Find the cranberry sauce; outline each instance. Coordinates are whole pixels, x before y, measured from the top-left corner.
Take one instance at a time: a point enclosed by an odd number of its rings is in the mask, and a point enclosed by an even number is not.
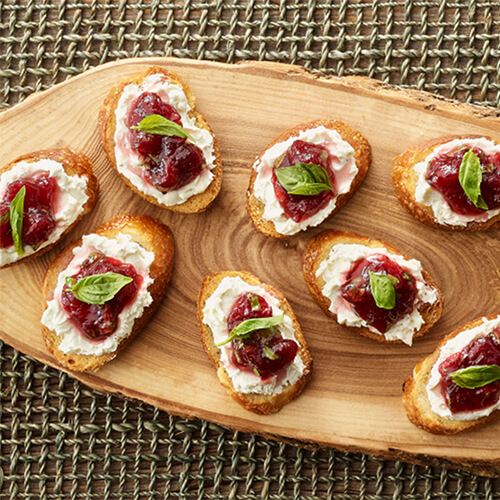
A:
[[[133,104],[129,112],[128,119],[128,127],[136,126],[146,117],[153,114],[159,115],[181,125],[181,121],[180,116],[174,108],[163,101],[157,94],[150,92],[145,92],[138,97]],[[148,133],[138,130],[130,129],[130,140],[132,148],[139,153],[144,156],[152,155],[156,156],[160,153],[161,149],[162,136]]]
[[[59,192],[58,182],[45,171],[37,174],[17,180],[9,184],[0,203],[0,248],[7,248],[14,245],[10,223],[10,204],[20,189],[24,186],[26,190],[24,202],[22,233],[21,237],[23,244],[35,247],[48,239],[56,224],[54,214]]]
[[[329,190],[313,195],[297,195],[289,194],[278,181],[275,172],[276,168],[282,168],[302,163],[312,163],[321,166],[325,168],[329,176],[331,185],[335,188],[335,175],[330,164],[330,156],[326,148],[322,146],[308,143],[301,140],[296,140],[287,151],[284,156],[280,158],[274,166],[272,178],[275,194],[287,217],[298,223],[314,215],[327,205],[330,200],[335,196],[335,193]]]
[[[151,134],[138,130],[130,129],[130,140],[132,149],[136,151],[143,157],[147,171],[146,177],[162,192],[180,188],[190,182],[199,175],[204,167],[204,158],[202,152],[197,146],[178,136],[166,136]],[[154,114],[160,115],[182,126],[180,116],[174,108],[163,101],[157,94],[150,92],[145,92],[138,97],[132,105],[128,117],[128,127],[136,126],[147,116]]]
[[[152,182],[160,191],[167,192],[170,190],[177,189],[193,181],[201,172],[204,167],[204,157],[202,152],[196,145],[187,142],[186,138],[181,138],[177,136],[164,136],[162,143],[162,150],[158,158],[150,162],[149,176]]]
[[[344,283],[341,288],[342,297],[351,304],[356,313],[370,325],[383,334],[395,323],[403,317],[412,312],[417,291],[414,277],[399,265],[383,254],[373,254],[355,261],[348,272]],[[378,308],[373,297],[370,285],[369,271],[390,276],[395,290],[396,300],[394,308],[390,309]]]
[[[442,377],[441,388],[441,393],[452,413],[475,411],[490,407],[498,402],[500,398],[500,381],[493,382],[485,386],[474,389],[461,388],[452,381],[451,374],[455,371],[473,366],[500,364],[500,330],[498,328],[488,335],[478,338],[466,346],[462,351],[452,354],[439,365],[439,372]]]
[[[232,363],[242,370],[254,373],[264,380],[276,374],[280,369],[285,368],[293,362],[299,348],[295,341],[283,338],[274,326],[273,328],[254,331],[245,339],[236,339],[232,341]],[[256,294],[244,293],[237,298],[228,316],[227,322],[229,333],[236,326],[245,320],[272,316],[272,309],[264,298]]]
[[[466,194],[459,182],[459,171],[464,155],[470,148],[461,148],[451,152],[442,154],[432,159],[427,172],[426,178],[430,185],[443,196],[453,212],[463,215],[472,216],[481,214],[486,211],[476,207]],[[488,156],[481,149],[473,148],[473,152],[479,157],[482,171],[481,194],[489,210],[500,207],[500,152]]]
[[[72,321],[80,330],[86,338],[93,340],[103,340],[112,334],[118,326],[118,317],[124,308],[134,300],[143,281],[142,276],[136,273],[135,268],[130,264],[126,264],[116,259],[105,256],[101,253],[93,253],[83,262],[78,273],[71,277],[77,280],[88,276],[110,272],[118,273],[133,279],[133,281],[124,286],[113,298],[102,305],[84,303],[76,298],[65,284],[61,296],[61,303],[64,310],[68,312]]]

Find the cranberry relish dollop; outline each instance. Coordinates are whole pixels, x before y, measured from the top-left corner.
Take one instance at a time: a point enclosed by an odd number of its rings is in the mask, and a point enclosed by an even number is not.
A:
[[[453,212],[463,215],[474,216],[486,213],[484,209],[476,207],[466,194],[459,182],[459,171],[464,155],[471,149],[467,147],[461,147],[452,151],[440,154],[430,161],[426,175],[426,179],[433,188],[441,194]],[[488,155],[480,148],[472,148],[473,153],[477,155],[481,164],[482,178],[480,187],[482,196],[489,210],[500,208],[500,152]]]
[[[231,362],[241,370],[254,373],[264,381],[275,375],[280,370],[286,368],[293,362],[298,351],[298,345],[294,340],[283,339],[276,327],[254,331],[246,338],[233,340],[231,344],[232,352]],[[272,309],[262,296],[251,293],[245,293],[236,298],[227,319],[228,332],[244,321],[250,319],[272,317]]]
[[[335,192],[328,190],[323,191],[314,195],[296,195],[288,193],[278,180],[275,172],[277,168],[282,168],[299,164],[300,163],[311,163],[323,167],[326,171],[330,180],[331,185],[335,188],[335,175],[331,165],[331,160],[330,155],[327,149],[321,145],[313,144],[300,140],[296,140],[279,160],[274,164],[272,179],[275,194],[287,217],[298,223],[314,215],[327,205],[330,200],[336,196]]]
[[[48,240],[56,225],[54,216],[59,194],[59,187],[55,178],[50,176],[47,172],[39,172],[15,181],[8,185],[0,202],[0,248],[8,248],[14,245],[10,220],[10,205],[12,201],[23,186],[26,190],[24,201],[22,234],[21,239],[24,245],[30,245],[34,247]]]
[[[112,272],[124,275],[133,279],[133,281],[125,285],[113,298],[102,305],[85,303],[77,299],[65,283],[61,295],[61,304],[64,310],[68,312],[71,320],[79,329],[86,338],[95,341],[103,340],[110,336],[118,327],[118,317],[125,307],[135,299],[143,281],[143,277],[137,273],[133,265],[124,263],[117,259],[106,256],[100,252],[92,253],[82,264],[79,271],[71,277],[77,281],[87,276]]]
[[[127,125],[130,130],[130,141],[132,149],[143,157],[146,170],[146,177],[156,188],[162,192],[178,189],[192,181],[201,174],[205,161],[201,150],[187,139],[176,136],[165,136],[147,133],[143,131],[130,128],[138,125],[146,117],[153,114],[159,115],[177,124],[182,126],[180,115],[171,105],[163,101],[155,92],[144,92],[133,102],[128,114]]]
[[[500,399],[500,380],[474,389],[462,388],[452,381],[451,374],[458,370],[474,366],[491,365],[500,365],[500,328],[497,328],[487,335],[475,339],[463,349],[445,359],[439,366],[439,372],[442,378],[441,383],[441,394],[452,413],[477,411],[487,408],[497,403]]]
[[[417,291],[415,278],[398,264],[383,254],[373,254],[363,258],[356,260],[351,266],[345,277],[345,281],[341,288],[341,296],[350,303],[357,314],[371,326],[383,334],[395,323],[406,315],[411,313],[413,309]],[[389,276],[394,287],[396,297],[395,306],[391,309],[385,309],[377,307],[370,285],[369,271]]]

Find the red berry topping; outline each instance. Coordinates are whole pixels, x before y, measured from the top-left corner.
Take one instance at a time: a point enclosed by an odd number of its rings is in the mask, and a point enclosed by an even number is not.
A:
[[[271,317],[272,315],[272,309],[264,298],[256,294],[244,293],[238,297],[232,307],[227,319],[228,331],[231,332],[237,325],[246,320],[251,319]]]
[[[166,136],[151,134],[138,130],[131,129],[131,147],[144,157],[147,173],[150,180],[160,191],[165,192],[179,188],[189,183],[199,175],[204,167],[204,157],[201,151],[197,146],[178,136]],[[180,116],[174,108],[163,101],[156,93],[146,92],[139,96],[132,106],[128,116],[128,127],[136,126],[147,116],[154,114],[160,115],[182,126]]]
[[[290,218],[296,222],[300,222],[314,215],[327,205],[330,200],[335,196],[335,193],[329,190],[310,196],[289,194],[278,181],[275,172],[276,168],[282,168],[302,163],[312,163],[321,166],[325,168],[329,176],[331,185],[335,187],[335,175],[330,165],[330,156],[326,148],[322,146],[308,143],[301,140],[296,140],[274,167],[272,178],[275,194],[287,217]]]
[[[372,254],[365,258],[358,259],[352,265],[341,288],[342,297],[351,304],[356,313],[370,325],[383,334],[396,322],[406,315],[412,312],[417,291],[414,277],[399,265],[383,254]],[[369,271],[390,276],[396,293],[396,302],[393,309],[384,309],[377,307],[370,285]]]
[[[265,380],[276,374],[278,370],[288,367],[293,361],[298,351],[298,344],[292,340],[285,339],[278,333],[266,333],[262,331],[252,333],[248,339],[239,339],[233,341],[233,355],[232,360],[235,365],[244,370],[251,371]]]
[[[61,299],[62,308],[69,313],[71,321],[79,328],[85,337],[92,340],[103,340],[111,335],[118,326],[118,317],[124,308],[134,300],[142,283],[143,279],[131,264],[126,264],[116,259],[105,256],[101,253],[94,253],[82,263],[80,271],[71,277],[77,281],[87,276],[112,272],[131,277],[133,281],[124,286],[113,298],[102,305],[94,304],[88,304],[77,299],[66,284],[63,288]]]
[[[148,173],[152,182],[160,191],[165,192],[182,187],[196,178],[202,171],[204,164],[204,158],[200,149],[192,143],[188,143],[186,139],[175,136],[164,136],[162,142],[162,149],[157,162],[152,160]]]
[[[276,327],[252,332],[246,339],[236,339],[232,341],[232,361],[234,365],[245,371],[252,372],[260,376],[263,381],[276,374],[280,369],[285,368],[293,362],[299,348],[295,341],[282,338]],[[244,293],[237,298],[228,316],[227,322],[229,333],[236,326],[245,320],[272,316],[272,309],[264,298],[256,294]]]
[[[459,182],[459,171],[464,155],[470,148],[461,148],[452,152],[442,154],[432,159],[427,172],[426,178],[430,185],[443,196],[453,212],[458,214],[472,216],[486,213],[483,209],[476,207],[466,194]],[[487,155],[481,150],[474,147],[473,152],[479,157],[482,171],[481,194],[489,210],[500,207],[500,152],[492,155]]]
[[[128,119],[128,127],[136,126],[146,117],[153,114],[160,115],[180,125],[181,121],[180,116],[174,108],[163,101],[157,94],[150,92],[145,92],[139,96],[133,104],[129,112]],[[161,149],[162,136],[148,133],[138,130],[130,129],[131,146],[134,150],[145,156],[151,155],[156,156],[160,153]]]
[[[8,185],[0,204],[0,248],[7,248],[13,245],[12,232],[10,224],[10,204],[20,189],[24,186],[26,190],[24,201],[22,239],[23,244],[36,246],[47,240],[54,229],[56,224],[53,215],[57,201],[59,189],[56,179],[45,173],[40,173],[32,176],[17,180]]]
[[[55,226],[55,222],[50,212],[50,211],[40,208],[28,208],[28,210],[24,212],[22,238],[23,243],[28,245],[35,246],[39,243],[48,239]]]
[[[462,351],[452,354],[439,365],[439,372],[442,376],[441,393],[452,413],[466,412],[484,409],[496,404],[500,398],[500,380],[484,386],[473,389],[461,388],[452,381],[450,374],[458,370],[475,366],[500,364],[500,329],[496,329],[488,335],[478,338],[466,346]]]

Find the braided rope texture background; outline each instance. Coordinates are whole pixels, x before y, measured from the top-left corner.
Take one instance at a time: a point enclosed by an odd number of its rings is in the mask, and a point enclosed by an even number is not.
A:
[[[127,57],[166,56],[204,59],[232,63],[242,60],[264,60],[297,64],[329,74],[367,76],[399,86],[424,90],[464,101],[500,107],[500,6],[497,0],[332,1],[308,0],[271,0],[151,1],[0,1],[0,107],[7,108],[31,94],[105,62]],[[170,416],[151,407],[94,392],[67,375],[46,367],[0,342],[0,499],[118,498],[245,499],[383,499],[500,499],[500,479],[490,479],[459,471],[378,460],[365,455],[328,450],[311,450],[225,429],[203,421],[192,421]]]

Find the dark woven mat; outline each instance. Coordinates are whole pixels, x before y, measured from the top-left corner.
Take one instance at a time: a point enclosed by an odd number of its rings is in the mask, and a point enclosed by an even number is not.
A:
[[[363,75],[401,86],[425,90],[465,101],[500,106],[500,7],[498,1],[375,1],[224,1],[148,2],[140,0],[60,2],[48,1],[0,1],[0,78],[1,108],[11,106],[31,94],[102,63],[125,57],[170,56],[232,62],[243,60],[265,60],[292,63],[338,75]],[[201,421],[189,421],[168,415],[153,408],[96,393],[69,377],[26,357],[6,345],[0,344],[0,498],[156,498],[260,499],[315,498],[500,499],[500,479],[489,479],[469,473],[370,458],[366,455],[327,450],[312,451],[223,428]]]

